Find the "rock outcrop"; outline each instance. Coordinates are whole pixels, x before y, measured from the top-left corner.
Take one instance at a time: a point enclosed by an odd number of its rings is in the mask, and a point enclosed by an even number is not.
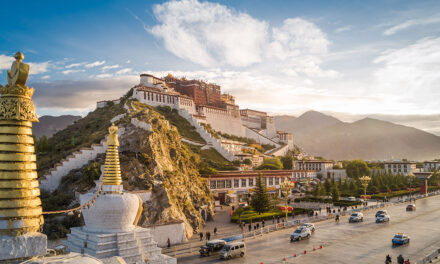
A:
[[[140,222],[143,226],[178,221],[184,221],[188,238],[203,225],[204,221],[201,214],[201,207],[207,211],[207,216],[211,217],[214,211],[212,196],[205,179],[201,178],[197,169],[198,157],[182,143],[177,129],[150,107],[138,105],[138,111],[132,113],[121,121],[118,126],[125,126],[125,132],[119,137],[120,145],[120,155],[121,167],[124,189],[129,191],[142,190],[152,190],[152,199],[143,205],[143,216]],[[130,121],[133,118],[151,125],[151,131],[136,127]]]

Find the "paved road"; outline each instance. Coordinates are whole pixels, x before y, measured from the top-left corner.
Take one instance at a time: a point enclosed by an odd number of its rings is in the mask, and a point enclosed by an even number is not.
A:
[[[287,263],[294,263],[309,264],[320,263],[324,260],[328,263],[383,263],[386,255],[390,254],[393,258],[393,264],[400,253],[405,257],[409,257],[412,263],[416,261],[440,247],[440,197],[437,196],[417,201],[417,212],[405,212],[406,203],[386,208],[391,216],[391,223],[378,224],[374,223],[374,211],[364,214],[364,223],[348,223],[347,217],[342,217],[339,225],[332,221],[323,222],[316,224],[317,230],[310,240],[306,240],[290,243],[289,236],[293,229],[285,230],[265,235],[264,237],[247,240],[247,255],[243,258],[238,258],[228,261],[228,263],[282,263],[282,258],[286,257]],[[411,242],[407,245],[392,248],[391,241],[393,235],[398,232],[406,232],[411,238]],[[178,263],[216,263],[220,260],[216,257],[207,257],[192,256],[178,259]],[[293,257],[294,252],[300,255],[305,249],[309,252],[305,255]],[[313,247],[323,245],[323,249],[312,251]]]

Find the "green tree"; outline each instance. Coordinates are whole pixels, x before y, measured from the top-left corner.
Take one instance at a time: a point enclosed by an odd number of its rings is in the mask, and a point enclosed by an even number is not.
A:
[[[370,170],[368,166],[365,161],[359,160],[353,160],[349,162],[344,166],[346,168],[346,172],[348,177],[356,179],[362,176],[371,174],[370,173]]]
[[[337,185],[333,185],[332,187],[332,191],[331,193],[332,197],[332,201],[335,202],[339,201],[340,197],[340,193],[338,188]]]
[[[281,159],[282,164],[284,169],[286,170],[290,170],[293,169],[293,156],[289,155],[285,155],[287,156],[282,156]]]
[[[327,178],[324,183],[324,186],[326,193],[330,193],[331,191],[332,186],[331,181]]]
[[[280,160],[281,159],[275,158],[265,158],[262,165],[261,165],[256,169],[261,170],[281,170],[283,169],[283,165]]]
[[[250,165],[252,164],[252,161],[248,158],[244,160],[243,163],[243,164]]]
[[[270,197],[268,193],[267,192],[267,188],[264,181],[263,180],[261,174],[259,174],[257,179],[256,181],[256,185],[254,194],[252,196],[251,205],[255,211],[259,213],[260,214],[269,210],[270,206]]]
[[[344,181],[343,186],[341,189],[344,191],[348,191],[350,187],[349,184],[348,177],[345,177]]]

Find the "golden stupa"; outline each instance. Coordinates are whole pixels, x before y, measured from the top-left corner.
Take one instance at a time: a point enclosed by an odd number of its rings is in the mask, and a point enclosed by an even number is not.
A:
[[[36,163],[36,157],[34,149],[34,140],[32,136],[32,122],[38,122],[35,108],[31,98],[35,89],[26,87],[26,83],[29,73],[29,65],[22,63],[24,57],[21,52],[17,52],[11,70],[7,72],[7,78],[8,84],[4,87],[0,84],[0,204],[0,238],[0,242],[14,241],[7,245],[12,247],[17,241],[17,236],[24,243],[32,243],[30,237],[34,236],[40,237],[44,235],[37,233],[43,223],[42,209],[41,205],[39,185],[37,178]],[[22,256],[19,252],[11,253],[11,258],[17,257],[27,257],[26,255],[32,255],[31,249]],[[0,260],[7,253],[0,250]]]
[[[122,181],[121,174],[119,159],[118,150],[119,143],[118,138],[117,132],[119,128],[113,124],[109,128],[109,133],[107,141],[107,145],[108,147],[106,153],[106,157],[104,167],[103,180],[103,185],[120,185]]]

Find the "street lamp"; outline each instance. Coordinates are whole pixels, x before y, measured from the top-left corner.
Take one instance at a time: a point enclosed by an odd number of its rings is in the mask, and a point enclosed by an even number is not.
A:
[[[367,198],[366,194],[366,190],[370,181],[371,181],[371,177],[367,176],[363,176],[359,178],[362,186],[364,189],[364,196],[365,202]]]
[[[412,188],[412,182],[414,181],[414,177],[416,177],[411,171],[408,175],[407,173],[407,177],[411,177],[407,179],[409,179],[409,185],[410,197],[410,201],[411,203],[411,199],[413,198],[413,191],[416,189]]]
[[[288,197],[291,192],[291,191],[294,187],[296,185],[287,178],[280,184],[281,191],[285,198],[285,204],[286,218],[286,222],[287,224],[288,216]]]

